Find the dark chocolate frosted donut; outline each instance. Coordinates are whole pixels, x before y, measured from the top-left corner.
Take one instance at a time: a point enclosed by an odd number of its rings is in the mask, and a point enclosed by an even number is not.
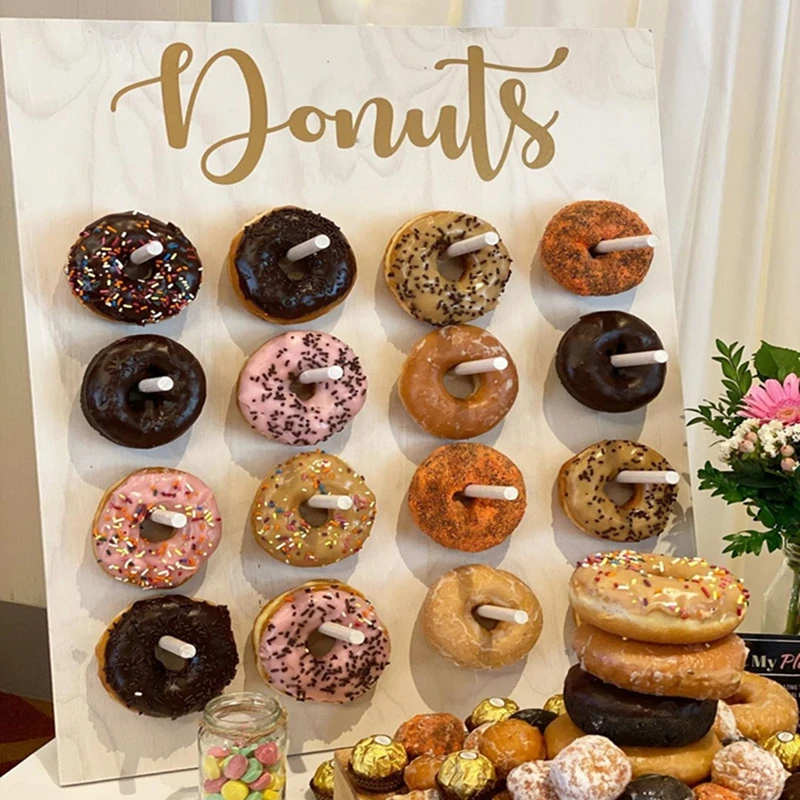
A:
[[[626,788],[617,800],[693,800],[694,794],[691,788],[682,781],[668,775],[652,774],[647,774],[635,778]]]
[[[345,299],[355,283],[357,272],[356,258],[348,241],[334,222],[309,210],[292,206],[286,206],[273,209],[248,222],[231,243],[228,260],[233,287],[249,311],[273,323],[292,324],[314,319],[326,313]],[[296,262],[298,277],[290,277],[281,267],[281,262],[290,248],[324,233],[331,240],[328,247]]]
[[[193,425],[201,412],[206,398],[206,379],[201,365],[191,352],[177,342],[162,336],[145,334],[128,337],[115,341],[96,354],[86,369],[81,389],[81,408],[88,423],[104,437],[123,446],[145,449],[163,445],[179,437]],[[168,376],[173,382],[172,388],[166,391],[142,392],[139,387],[141,380]]]
[[[641,407],[652,401],[662,390],[666,376],[666,364],[658,364],[618,368],[613,366],[610,359],[611,355],[664,349],[662,343],[656,332],[641,319],[622,311],[600,311],[583,316],[561,337],[556,356],[556,371],[563,385],[577,401],[594,410],[615,413],[627,412]]]
[[[538,729],[543,733],[549,724],[555,720],[558,716],[556,713],[542,709],[521,709],[511,715],[510,719],[519,719]]]
[[[88,308],[111,320],[142,325],[161,321],[178,314],[196,297],[202,278],[202,266],[195,247],[177,226],[134,211],[107,215],[89,224],[81,233],[70,251],[65,270],[74,295]],[[140,264],[134,264],[130,257],[137,248],[158,241],[162,247],[161,253]]]
[[[585,733],[605,736],[619,746],[660,747],[682,747],[700,741],[713,726],[717,705],[717,700],[694,700],[644,695],[624,690],[603,682],[586,672],[576,665],[567,674],[564,689],[564,700],[567,712],[575,724]]]
[[[149,716],[176,718],[202,709],[208,701],[222,692],[235,676],[238,663],[238,653],[231,626],[231,618],[227,607],[193,599],[180,595],[169,595],[142,600],[134,603],[114,620],[102,636],[96,648],[100,678],[107,691],[128,708]],[[162,636],[170,636],[194,646],[196,655],[184,660],[161,651],[158,644]]]

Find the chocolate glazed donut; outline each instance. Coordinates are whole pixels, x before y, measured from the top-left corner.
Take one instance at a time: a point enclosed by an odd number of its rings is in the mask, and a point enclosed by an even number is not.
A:
[[[572,397],[585,406],[598,411],[616,413],[632,411],[650,403],[662,390],[666,375],[666,364],[658,364],[618,368],[613,366],[610,359],[611,355],[662,349],[663,345],[656,332],[641,319],[622,311],[601,311],[585,315],[565,333],[559,344],[556,356],[556,369],[560,380]]]
[[[176,718],[203,709],[206,702],[219,694],[235,677],[238,660],[238,653],[231,627],[231,618],[227,607],[196,600],[180,595],[169,595],[137,601],[114,620],[98,643],[97,650],[100,677],[106,689],[129,709],[151,716]],[[181,660],[165,659],[170,668],[158,658],[158,641],[165,635],[172,636],[193,645],[197,651],[194,657]]]
[[[309,210],[292,206],[286,206],[271,210],[248,223],[232,242],[229,255],[229,267],[234,287],[247,308],[253,313],[276,324],[294,324],[319,317],[343,301],[355,283],[357,271],[355,255],[343,233],[334,222]],[[324,233],[330,240],[330,246],[297,262],[305,271],[297,278],[289,277],[279,265],[291,247]]]
[[[585,733],[605,736],[619,746],[662,747],[682,747],[697,742],[705,736],[713,725],[716,716],[717,700],[702,701],[644,695],[624,690],[603,682],[586,672],[576,665],[567,674],[564,689],[564,702],[570,718]]]
[[[175,341],[162,336],[145,334],[119,339],[97,353],[87,367],[81,387],[81,408],[88,423],[105,438],[123,446],[145,449],[163,445],[179,437],[191,427],[201,413],[206,397],[206,379],[201,365],[191,352]],[[164,376],[172,377],[173,387],[167,391],[144,393],[138,389],[141,380]]]

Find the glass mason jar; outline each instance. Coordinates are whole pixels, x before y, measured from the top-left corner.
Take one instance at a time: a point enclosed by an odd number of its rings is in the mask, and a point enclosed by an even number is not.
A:
[[[800,544],[786,542],[783,549],[785,560],[766,593],[762,625],[762,631],[766,633],[800,635]]]
[[[276,699],[262,694],[243,692],[222,695],[211,700],[205,707],[198,731],[200,800],[282,800],[285,796],[286,772],[286,711]]]

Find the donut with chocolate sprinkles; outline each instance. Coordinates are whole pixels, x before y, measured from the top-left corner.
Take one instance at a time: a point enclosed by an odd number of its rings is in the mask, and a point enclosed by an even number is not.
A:
[[[413,317],[435,326],[441,326],[467,323],[495,309],[511,275],[511,258],[501,238],[498,243],[458,257],[462,273],[456,278],[444,277],[438,265],[447,258],[446,252],[451,245],[459,241],[496,231],[491,224],[471,214],[452,211],[432,211],[417,216],[405,222],[389,241],[383,257],[384,274],[387,285],[402,308]]]

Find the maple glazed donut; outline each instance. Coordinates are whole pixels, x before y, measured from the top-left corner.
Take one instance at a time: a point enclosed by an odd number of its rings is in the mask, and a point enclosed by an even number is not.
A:
[[[619,506],[606,492],[605,487],[623,471],[674,471],[666,459],[654,449],[642,444],[626,440],[604,440],[588,447],[566,462],[561,468],[558,478],[559,501],[564,512],[573,524],[584,532],[598,538],[620,542],[638,542],[663,533],[669,521],[671,510],[678,494],[677,486],[667,483],[630,484],[633,491],[629,500]]]
[[[682,558],[624,550],[593,555],[579,562],[570,579],[570,601],[573,609],[583,621],[610,633],[642,642],[661,644],[690,644],[716,641],[733,632],[743,620],[748,604],[749,594],[740,580],[724,568],[712,566],[702,558]]]
[[[512,358],[503,345],[485,329],[469,325],[454,325],[432,331],[415,344],[405,362],[398,383],[399,396],[410,416],[428,433],[445,439],[466,439],[481,435],[496,426],[510,410],[518,394],[518,374]],[[447,372],[460,363],[501,357],[508,363],[504,369],[472,375],[474,390],[465,398],[454,397],[447,389],[444,380]]]
[[[419,215],[405,222],[389,241],[383,257],[384,275],[388,286],[398,303],[411,316],[435,326],[442,326],[471,322],[495,308],[511,275],[511,259],[503,242],[459,256],[463,270],[457,279],[446,278],[438,268],[439,261],[445,259],[447,249],[458,241],[489,233],[498,234],[493,226],[473,215],[450,211],[434,211]]]
[[[599,241],[651,234],[651,230],[635,212],[618,203],[607,201],[579,201],[566,206],[556,213],[546,226],[540,245],[540,256],[543,266],[562,287],[575,294],[587,296],[602,296],[618,294],[636,286],[644,280],[653,259],[653,247],[648,247],[594,255],[592,251]]]
[[[762,742],[777,732],[784,731],[795,732],[798,724],[798,705],[796,700],[782,685],[761,675],[745,672],[738,690],[725,700],[734,715],[739,732],[744,736],[758,742]]]
[[[345,584],[335,581],[315,580],[288,591],[272,599],[261,610],[255,620],[252,637],[258,671],[264,681],[276,691],[298,700],[343,704],[356,700],[371,689],[389,663],[391,648],[389,636],[374,607],[360,592]],[[332,647],[325,655],[317,656],[308,648],[310,638],[321,635],[318,628],[326,621],[364,633],[364,642],[357,645],[335,639]]]
[[[296,567],[319,567],[334,563],[358,552],[369,537],[376,515],[376,499],[363,478],[354,472],[350,466],[336,456],[315,451],[297,454],[277,467],[261,484],[256,494],[251,514],[252,531],[259,546],[275,559]],[[353,504],[349,509],[318,510],[326,517],[320,524],[313,524],[304,517],[301,508],[310,497],[319,494],[348,496]]]
[[[442,546],[466,552],[479,552],[501,544],[517,527],[523,518],[526,507],[526,494],[523,475],[513,462],[501,453],[486,445],[475,443],[458,443],[440,446],[430,454],[415,471],[408,492],[408,504],[414,522],[421,531]],[[513,500],[466,497],[463,493],[468,485],[489,485],[510,487],[517,490],[517,498]]]
[[[455,569],[442,575],[430,589],[422,606],[423,632],[430,645],[442,655],[459,666],[472,669],[499,669],[522,660],[536,644],[541,634],[543,622],[541,607],[535,594],[525,583],[511,573],[480,564],[472,564]],[[474,611],[483,604],[524,611],[529,619],[524,623],[498,621],[491,630],[478,623]]]
[[[313,331],[292,331],[270,339],[250,356],[240,374],[238,384],[238,406],[245,419],[257,433],[291,446],[313,445],[323,442],[343,429],[362,408],[366,399],[367,378],[356,355],[348,345],[329,334]],[[330,379],[305,385],[310,397],[296,393],[292,388],[302,372],[307,370],[339,366],[343,374],[339,380]]]
[[[85,307],[110,320],[141,325],[158,322],[178,314],[195,299],[201,284],[202,266],[195,247],[177,226],[134,211],[106,215],[87,225],[71,248],[65,269],[72,292]],[[131,259],[134,252],[145,246],[158,248],[162,248],[157,254],[138,264]]]
[[[179,586],[192,577],[216,550],[222,535],[222,520],[213,492],[202,480],[187,472],[159,467],[136,470],[120,480],[106,491],[94,516],[92,532],[95,559],[100,567],[114,579],[148,589],[165,589]],[[148,535],[167,533],[163,527],[159,530],[154,524],[165,514],[185,519],[183,527],[175,527],[171,536],[148,539]]]
[[[334,222],[312,211],[294,206],[285,206],[272,209],[247,222],[231,242],[228,259],[229,270],[233,286],[241,301],[250,312],[270,322],[278,324],[296,324],[317,318],[341,303],[351,291],[357,276],[356,258],[348,241]],[[281,264],[290,248],[322,235],[328,237],[329,245],[294,262],[297,268],[294,278],[282,269]]]
[[[583,622],[573,633],[573,647],[583,669],[603,681],[626,690],[646,695],[699,699],[723,699],[735,693],[739,688],[744,672],[747,649],[742,639],[733,633],[715,641],[693,644],[660,644],[646,643],[620,637]]]

